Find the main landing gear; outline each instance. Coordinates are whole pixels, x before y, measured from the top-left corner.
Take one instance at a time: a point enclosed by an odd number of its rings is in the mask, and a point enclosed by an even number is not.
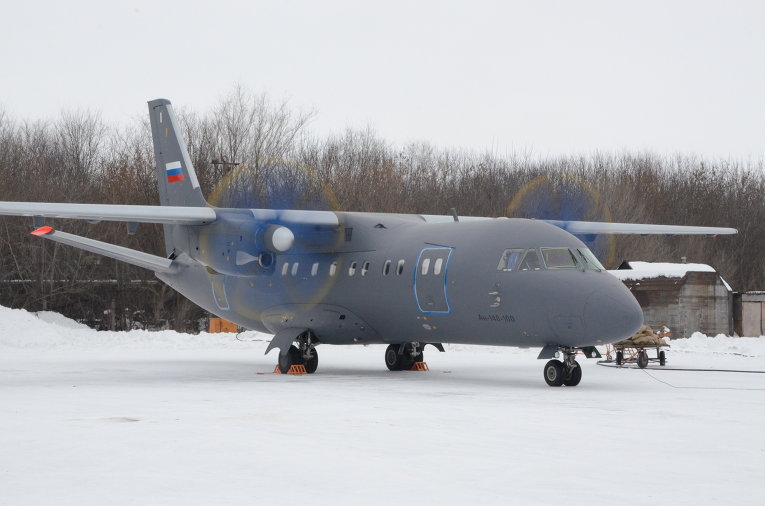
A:
[[[577,349],[566,348],[560,350],[564,357],[563,361],[556,359],[548,361],[544,367],[544,376],[546,383],[550,386],[575,386],[580,383],[582,376],[582,371],[580,365],[575,359]]]
[[[385,352],[385,363],[389,370],[393,371],[410,370],[416,362],[423,362],[422,343],[414,342],[403,344],[392,344],[388,346]]]
[[[316,344],[310,333],[306,333],[298,337],[297,346],[291,345],[287,353],[283,355],[279,354],[278,362],[279,368],[282,374],[287,374],[293,365],[304,365],[308,374],[313,374],[316,370],[318,366],[318,355],[315,346]]]

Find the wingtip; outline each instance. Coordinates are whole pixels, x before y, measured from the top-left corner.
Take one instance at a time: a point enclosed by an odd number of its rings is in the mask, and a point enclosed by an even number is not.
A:
[[[55,231],[54,230],[53,228],[49,226],[44,226],[38,228],[31,232],[31,234],[37,236],[41,236],[49,234]]]

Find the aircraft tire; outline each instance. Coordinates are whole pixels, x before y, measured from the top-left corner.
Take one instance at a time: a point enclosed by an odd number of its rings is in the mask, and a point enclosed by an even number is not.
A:
[[[637,362],[638,367],[642,369],[643,368],[647,367],[648,363],[648,357],[647,352],[644,350],[638,353]]]
[[[291,345],[288,351],[285,355],[279,354],[278,364],[282,374],[287,374],[289,370],[292,365],[302,364],[302,358],[299,349],[293,345]]]
[[[580,364],[576,361],[574,361],[574,368],[566,374],[563,383],[566,386],[576,386],[580,383],[582,376],[582,370]]]
[[[547,362],[544,368],[544,376],[546,383],[550,386],[558,387],[562,385],[564,380],[564,368],[562,362],[556,359],[554,359]]]
[[[310,353],[311,351],[311,356],[305,363],[306,370],[308,374],[313,374],[317,370],[318,364],[318,354],[315,348],[311,348]]]
[[[387,368],[391,371],[399,371],[403,369],[403,362],[402,364],[403,355],[399,355],[398,351],[400,346],[396,344],[391,344],[386,348],[385,355],[385,361]]]
[[[666,362],[666,356],[665,351],[661,350],[659,354],[659,360],[660,366],[665,366]]]
[[[616,352],[616,357],[615,361],[617,366],[621,366],[623,362],[623,352],[619,351]]]

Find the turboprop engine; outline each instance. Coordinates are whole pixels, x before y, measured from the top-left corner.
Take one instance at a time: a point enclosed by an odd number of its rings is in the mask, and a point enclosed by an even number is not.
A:
[[[276,254],[288,252],[295,245],[295,236],[291,229],[283,225],[270,223],[259,223],[251,219],[229,219],[217,220],[215,223],[197,228],[197,233],[190,235],[188,249],[190,256],[210,269],[221,274],[240,276],[254,276],[272,271]]]

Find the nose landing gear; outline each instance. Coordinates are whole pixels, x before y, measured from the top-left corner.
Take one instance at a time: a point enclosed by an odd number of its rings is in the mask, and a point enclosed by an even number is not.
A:
[[[572,348],[561,348],[559,351],[563,353],[564,357],[563,361],[557,359],[549,360],[544,367],[544,376],[546,383],[550,386],[575,386],[580,383],[582,376],[582,372],[581,367],[575,359],[577,350]]]

